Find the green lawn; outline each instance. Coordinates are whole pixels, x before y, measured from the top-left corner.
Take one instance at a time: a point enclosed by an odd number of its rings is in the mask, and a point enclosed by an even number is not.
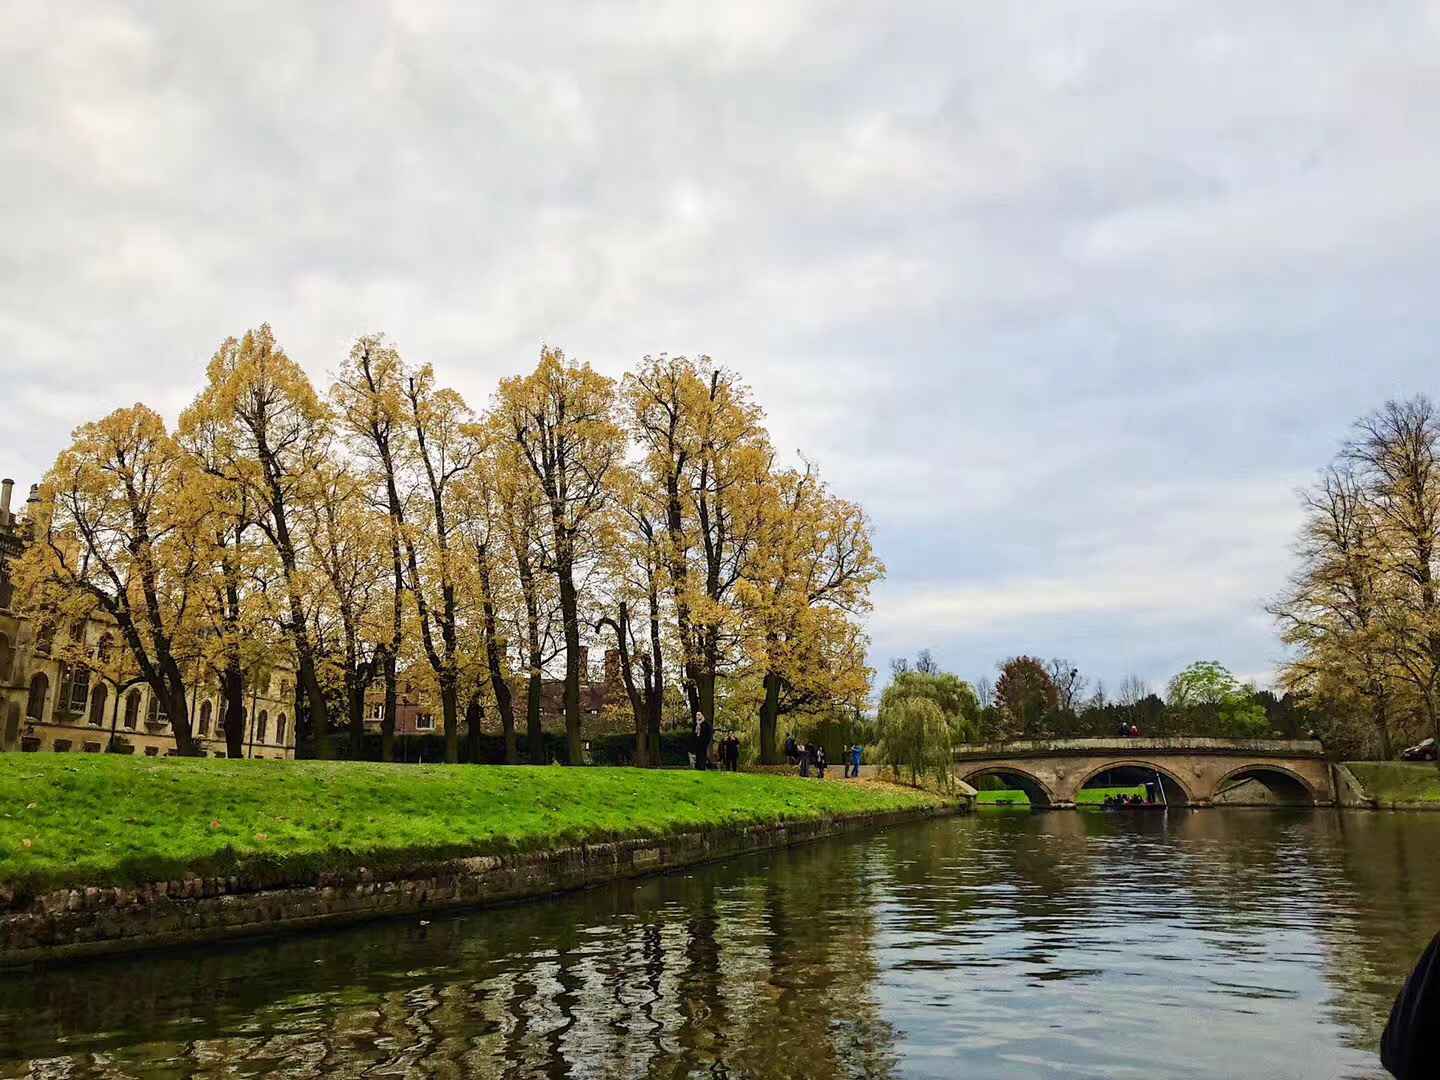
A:
[[[1367,794],[1384,802],[1440,802],[1440,771],[1433,762],[1346,762],[1346,766],[1362,784]]]
[[[1017,789],[992,789],[980,791],[976,796],[976,806],[1014,805],[1029,806],[1029,800],[1024,791]],[[1098,804],[1102,803],[1105,797],[1117,795],[1137,795],[1144,798],[1145,792],[1144,786],[1126,787],[1088,787],[1081,790],[1077,797],[1077,805]]]
[[[900,809],[940,803],[935,795],[882,784],[817,782],[777,776],[604,768],[384,765],[375,763],[289,762],[0,753],[0,882],[29,890],[72,884],[115,885],[177,878],[187,871],[206,876],[242,873],[267,881],[296,881],[326,870],[399,867],[448,858],[543,848],[626,837],[659,836],[696,827],[811,819],[832,814]]]

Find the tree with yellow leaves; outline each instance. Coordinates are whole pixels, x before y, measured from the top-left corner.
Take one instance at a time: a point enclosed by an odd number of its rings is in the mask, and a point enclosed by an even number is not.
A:
[[[138,404],[76,429],[71,446],[62,451],[41,486],[33,540],[20,559],[14,578],[42,624],[99,612],[112,620],[136,670],[169,715],[178,753],[191,756],[197,752],[188,717],[184,664],[193,645],[197,619],[191,589],[198,569],[193,551],[181,537],[204,527],[207,505],[204,480],[190,469],[189,461],[156,412]],[[88,659],[77,655],[71,662],[88,665]],[[75,643],[84,649],[83,634]]]
[[[312,735],[318,755],[329,755],[330,714],[307,614],[307,600],[324,581],[304,562],[295,530],[298,507],[323,499],[322,469],[333,449],[331,414],[303,371],[278,345],[268,324],[222,343],[207,368],[207,386],[180,418],[182,435],[206,425],[212,429],[216,472],[223,480],[242,489],[255,511],[254,520],[277,554],[285,589],[282,624],[293,645]]]
[[[665,522],[665,560],[676,616],[687,700],[691,711],[714,725],[716,681],[743,664],[745,632],[737,588],[745,578],[761,536],[766,486],[773,456],[760,410],[736,375],[702,357],[698,362],[664,355],[646,360],[625,382],[628,423],[643,455],[642,471]]]
[[[615,417],[615,383],[587,365],[568,360],[558,348],[543,348],[537,367],[530,375],[501,380],[492,412],[513,440],[513,453],[527,468],[541,491],[549,529],[552,564],[558,589],[565,653],[564,701],[568,759],[572,765],[581,761],[579,577],[582,565],[592,559],[602,517],[610,497],[610,476],[625,454],[625,436]]]
[[[763,529],[741,588],[750,653],[762,674],[764,697],[760,712],[760,750],[763,763],[779,762],[778,721],[784,713],[843,705],[860,708],[869,692],[871,675],[865,659],[867,640],[855,620],[870,609],[869,589],[885,572],[872,547],[868,518],[857,504],[831,496],[812,464],[802,470],[788,469],[774,474],[767,483]]]

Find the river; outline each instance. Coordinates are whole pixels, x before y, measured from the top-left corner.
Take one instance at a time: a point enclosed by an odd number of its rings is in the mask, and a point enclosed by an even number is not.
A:
[[[993,811],[757,856],[529,905],[376,924],[255,943],[193,949],[0,975],[0,1077],[178,1077],[194,1075],[566,1077],[1201,1077],[1306,1078],[1383,1076],[1373,1050],[1397,984],[1440,921],[1440,814],[1213,810],[1132,815]]]

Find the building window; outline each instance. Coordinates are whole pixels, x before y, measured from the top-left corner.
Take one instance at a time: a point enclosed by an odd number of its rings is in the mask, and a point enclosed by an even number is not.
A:
[[[140,711],[141,697],[139,690],[132,690],[127,696],[125,705],[124,720],[124,726],[128,729],[135,729],[137,725]]]
[[[150,695],[146,718],[147,724],[163,724],[168,722],[168,713],[161,703],[159,697],[152,691]]]
[[[285,743],[287,719],[283,713],[278,716],[276,726],[276,743],[283,747]]]
[[[30,682],[26,713],[27,717],[34,720],[42,720],[48,691],[48,677],[42,672],[34,675]]]
[[[372,703],[371,710],[371,719],[379,721],[384,719],[385,706],[383,701]]]
[[[54,625],[46,623],[41,625],[38,631],[36,648],[38,652],[48,654],[52,651],[55,634]]]
[[[61,711],[68,714],[83,715],[89,700],[89,683],[90,671],[81,665],[61,664],[61,681],[58,705]]]
[[[209,734],[212,716],[212,704],[208,699],[202,703],[199,718],[199,734],[206,737]]]
[[[96,654],[97,658],[102,664],[108,663],[111,655],[113,644],[113,639],[109,633],[105,633],[100,638],[96,648]]]
[[[256,739],[262,743],[266,740],[268,724],[268,714],[267,710],[261,710],[257,718],[256,731]]]
[[[426,731],[435,729],[433,714],[427,712],[425,713],[420,713],[416,716],[415,725],[417,731]]]
[[[94,726],[104,726],[104,712],[107,695],[107,688],[103,685],[96,685],[91,694],[89,712],[89,723]]]
[[[85,620],[74,620],[70,627],[70,637],[77,642],[83,642],[85,635]]]

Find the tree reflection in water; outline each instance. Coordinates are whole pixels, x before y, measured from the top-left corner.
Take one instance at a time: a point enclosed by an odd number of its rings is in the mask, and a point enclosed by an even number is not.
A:
[[[367,926],[270,941],[12,973],[0,983],[0,1075],[175,1076],[220,1074],[538,1077],[743,1076],[954,1076],[957,1065],[983,1076],[1373,1076],[1373,1047],[1393,990],[1440,920],[1440,816],[1227,810],[1125,816],[1094,813],[986,814],[769,854],[527,906]]]

